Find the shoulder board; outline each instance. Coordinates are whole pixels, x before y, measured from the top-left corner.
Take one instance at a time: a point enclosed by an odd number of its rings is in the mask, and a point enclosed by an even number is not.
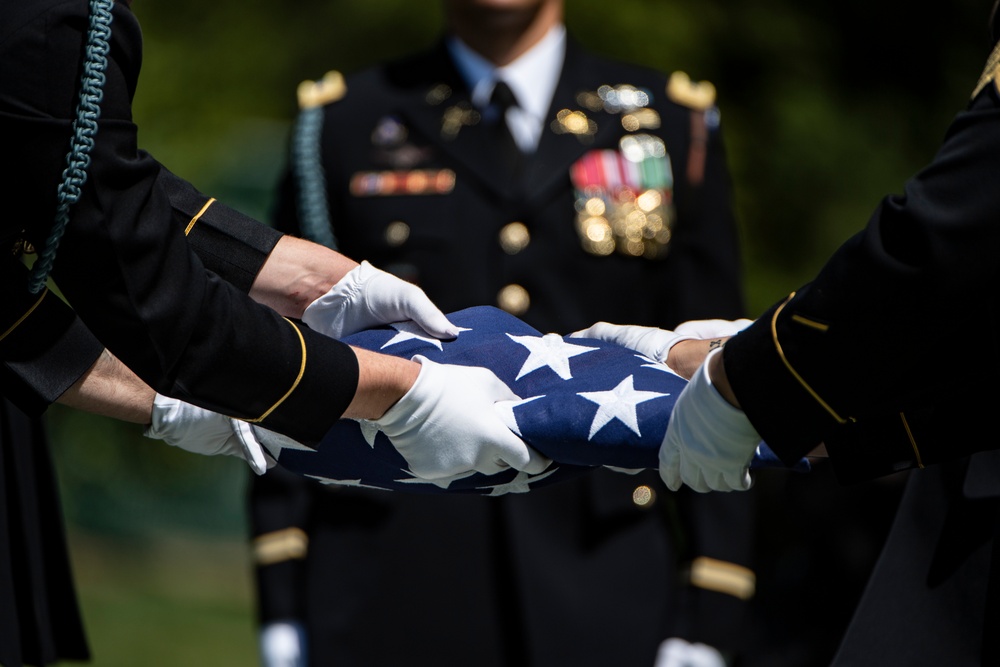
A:
[[[706,110],[714,105],[716,97],[716,90],[713,84],[707,81],[692,82],[686,73],[678,71],[672,74],[667,85],[667,95],[675,103],[698,110]]]
[[[343,75],[339,71],[331,70],[319,81],[313,81],[307,80],[300,83],[297,90],[298,102],[300,109],[306,109],[320,106],[340,100],[346,93],[346,86]]]

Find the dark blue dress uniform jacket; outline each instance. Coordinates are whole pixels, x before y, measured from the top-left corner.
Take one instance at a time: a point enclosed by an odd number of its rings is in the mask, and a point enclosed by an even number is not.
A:
[[[933,161],[906,183],[902,193],[884,198],[865,228],[836,251],[815,280],[772,308],[750,328],[730,341],[724,352],[728,376],[745,412],[765,440],[788,462],[825,441],[838,476],[847,482],[913,468],[897,519],[837,658],[837,665],[922,664],[999,665],[1000,555],[997,548],[1000,464],[995,451],[1000,444],[992,419],[1000,402],[997,293],[1000,195],[1000,104],[996,73],[1000,52],[995,50],[968,106],[955,117]]]
[[[737,233],[731,206],[729,180],[718,128],[706,129],[706,111],[676,104],[666,96],[666,75],[596,57],[571,42],[539,146],[518,182],[507,179],[479,122],[448,128],[449,115],[472,109],[468,92],[444,48],[347,77],[345,97],[323,107],[321,153],[332,226],[341,250],[418,283],[445,312],[481,304],[504,306],[541,331],[567,333],[601,320],[665,327],[696,318],[736,318],[743,314]],[[302,619],[311,638],[311,665],[652,665],[659,642],[675,634],[730,650],[738,647],[744,602],[731,593],[689,587],[683,567],[698,556],[749,574],[753,511],[750,497],[668,494],[654,471],[638,476],[602,472],[557,487],[499,499],[395,496],[389,493],[325,488],[270,474],[254,481],[252,508],[257,545],[268,549],[258,570],[261,620]],[[637,131],[661,138],[672,164],[676,225],[668,254],[661,260],[585,251],[576,228],[578,203],[570,178],[572,167],[592,150],[617,150],[626,132],[619,113],[582,107],[577,95],[626,83],[649,92],[660,125]],[[277,219],[279,229],[301,234],[296,179],[291,173],[283,186]],[[413,195],[377,179],[384,173],[442,178]],[[558,113],[563,110],[582,111],[591,122],[586,136],[558,132]],[[509,253],[500,246],[516,221],[528,234]],[[658,497],[644,506],[633,502],[633,492],[646,484]],[[498,297],[509,285],[518,285],[528,300]],[[288,558],[276,557],[270,547],[285,541]]]

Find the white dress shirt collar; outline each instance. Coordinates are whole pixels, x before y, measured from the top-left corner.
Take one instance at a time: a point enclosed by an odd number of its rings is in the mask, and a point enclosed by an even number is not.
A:
[[[474,51],[457,37],[449,36],[446,43],[450,54],[458,70],[470,89],[472,102],[477,107],[484,108],[488,105],[496,80],[503,80],[507,82],[518,101],[518,107],[510,110],[507,117],[511,132],[522,150],[532,151],[537,145],[545,118],[551,104],[564,62],[566,42],[566,29],[561,24],[554,27],[534,46],[511,63],[502,67],[498,67]]]

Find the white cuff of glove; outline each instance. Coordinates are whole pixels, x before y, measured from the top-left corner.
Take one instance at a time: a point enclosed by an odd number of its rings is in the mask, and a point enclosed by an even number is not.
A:
[[[262,474],[275,463],[266,456],[259,443],[253,438],[248,439],[238,431],[245,429],[249,432],[249,424],[161,394],[155,394],[151,422],[143,432],[146,437],[159,440],[190,452],[209,456],[220,455],[237,456],[244,459],[257,474]]]
[[[494,405],[501,401],[515,401],[520,399],[492,371],[479,367],[439,364],[419,355],[412,358],[423,366],[416,380],[408,392],[379,419],[367,421],[378,426],[406,461],[411,472],[422,479],[441,480],[472,472],[494,474],[511,467],[534,474],[544,471],[550,461],[525,443],[506,426]]]
[[[390,323],[411,320],[433,336],[446,339],[456,337],[459,331],[432,302],[420,288],[363,261],[360,265],[348,272],[323,296],[313,302],[305,309],[302,319],[310,328],[331,337],[339,339],[362,330]]]
[[[661,643],[658,652],[655,667],[726,667],[726,662],[722,654],[714,647],[701,643],[691,643],[681,638],[670,638]]]
[[[304,631],[300,624],[291,622],[276,622],[265,625],[262,629],[260,635],[260,648],[263,667],[305,667],[306,663],[305,658]]]
[[[723,350],[717,349],[710,353],[676,401],[659,454],[661,476],[668,487],[676,492],[684,483],[698,492],[744,490],[750,489],[752,482],[749,466],[761,438],[743,412],[726,401],[712,383],[708,373],[709,361]]]

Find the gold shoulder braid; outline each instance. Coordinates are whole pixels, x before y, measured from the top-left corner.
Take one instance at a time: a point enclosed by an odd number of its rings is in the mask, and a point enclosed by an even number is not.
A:
[[[716,90],[714,85],[707,81],[693,82],[685,72],[677,71],[670,76],[666,91],[669,98],[676,103],[701,111],[705,111],[714,105],[716,97]]]
[[[672,73],[667,86],[667,95],[673,101],[691,109],[691,140],[687,164],[687,180],[690,185],[697,187],[703,182],[707,155],[708,134],[707,113],[715,105],[716,91],[714,85],[707,81],[692,82],[686,73],[679,71]]]
[[[343,75],[339,71],[331,70],[325,74],[321,80],[317,81],[306,80],[300,83],[297,90],[298,101],[300,109],[306,109],[320,106],[337,101],[344,97],[347,90]]]
[[[998,79],[1000,79],[1000,48],[1000,42],[998,42],[988,59],[983,72],[970,98],[974,98],[991,82],[999,86]],[[1000,86],[997,90],[1000,91]]]

